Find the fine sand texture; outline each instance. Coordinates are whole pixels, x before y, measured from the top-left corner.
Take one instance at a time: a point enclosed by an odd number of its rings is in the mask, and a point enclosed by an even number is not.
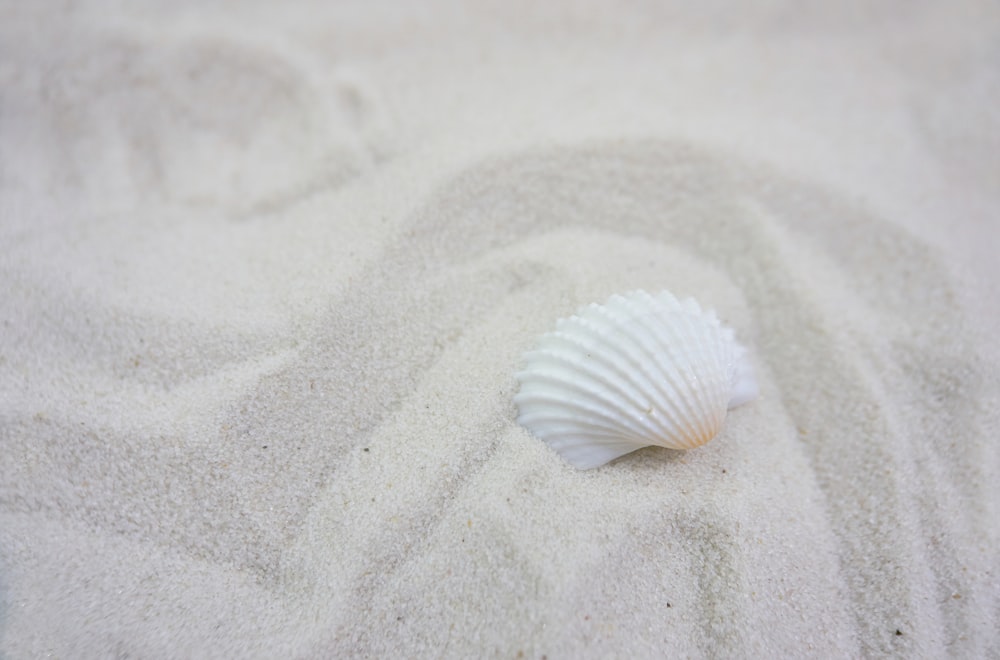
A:
[[[0,657],[269,658],[1000,657],[1000,259],[1000,8],[989,2],[528,3],[0,2]],[[759,399],[730,412],[720,436],[694,451],[643,448],[600,468],[578,472],[516,422],[514,374],[538,337],[581,306],[632,289],[669,290],[715,309],[749,351],[761,388]]]

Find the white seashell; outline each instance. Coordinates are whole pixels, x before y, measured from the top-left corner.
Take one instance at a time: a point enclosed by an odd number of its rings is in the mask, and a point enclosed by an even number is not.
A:
[[[759,391],[745,349],[735,341],[733,330],[722,325],[713,311],[704,311],[692,298],[680,301],[666,290],[654,296],[641,290],[611,297],[604,305],[591,304],[570,318],[558,320],[556,330],[542,336],[535,349],[525,355],[525,368],[516,374],[521,389],[513,399],[519,410],[518,422],[555,449],[564,459],[581,470],[596,467],[644,446],[656,445],[673,449],[691,449],[710,441],[720,431],[728,409],[755,399]]]

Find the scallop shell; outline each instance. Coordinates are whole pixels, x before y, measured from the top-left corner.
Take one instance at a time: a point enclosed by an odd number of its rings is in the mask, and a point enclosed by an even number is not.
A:
[[[534,349],[525,355],[525,368],[516,374],[521,389],[513,399],[519,410],[518,421],[579,469],[594,468],[644,446],[656,445],[673,449],[690,449],[708,442],[720,431],[728,409],[755,399],[759,390],[745,349],[735,341],[733,330],[722,325],[713,311],[705,311],[691,298],[680,301],[666,290],[655,295],[640,290],[612,297],[603,305],[591,304],[570,318],[557,321],[556,330],[542,336]]]

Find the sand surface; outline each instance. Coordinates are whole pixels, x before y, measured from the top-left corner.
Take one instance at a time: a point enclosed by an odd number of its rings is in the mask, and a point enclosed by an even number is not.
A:
[[[35,657],[1000,657],[1000,298],[1000,11],[993,2],[778,2],[752,3],[402,3],[1,3],[0,54],[0,656]],[[731,412],[719,438],[689,453],[646,448],[593,471],[577,472],[515,422],[513,373],[536,337],[584,304],[635,288],[667,289],[716,309],[750,350],[761,387],[759,400]]]

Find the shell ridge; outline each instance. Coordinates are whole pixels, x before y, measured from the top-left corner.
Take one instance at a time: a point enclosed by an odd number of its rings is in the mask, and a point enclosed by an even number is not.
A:
[[[599,426],[589,425],[585,427],[571,425],[572,419],[562,424],[551,424],[539,427],[545,432],[546,442],[552,444],[557,442],[563,446],[572,442],[581,442],[584,438],[594,441],[610,442],[630,444],[639,447],[645,447],[646,443],[637,437],[621,433],[619,429],[611,429]]]
[[[693,420],[694,435],[686,438],[693,447],[702,444],[698,440],[710,438],[715,430],[717,413],[708,389],[713,383],[707,382],[712,369],[698,368],[699,363],[713,362],[712,366],[716,366],[710,340],[717,339],[700,317],[687,312],[678,322],[681,340],[694,354],[696,359],[685,360],[687,370],[684,375],[687,381],[686,396],[691,403],[692,410],[698,411]],[[689,307],[698,305],[688,298]]]
[[[663,317],[657,320],[663,321],[663,334],[657,337],[661,347],[660,367],[673,389],[673,394],[683,402],[684,422],[674,440],[679,447],[690,448],[702,444],[716,435],[721,426],[720,415],[724,416],[725,410],[711,393],[719,391],[720,379],[710,377],[719,368],[716,353],[724,349],[712,320],[703,318],[700,306],[691,299],[687,299],[676,308],[667,310]]]
[[[691,424],[691,420],[677,401],[677,393],[682,390],[683,379],[678,380],[679,372],[676,367],[677,359],[673,352],[671,344],[665,340],[670,327],[666,320],[674,314],[679,303],[669,292],[663,292],[665,296],[653,297],[646,294],[645,298],[649,303],[650,309],[634,308],[632,319],[634,325],[641,329],[642,335],[636,343],[646,359],[638,360],[651,386],[659,395],[657,402],[659,411],[665,413],[670,423],[670,427],[660,424],[663,429],[660,445],[669,446],[676,444],[679,438],[683,437],[683,429]],[[658,376],[650,373],[649,366],[655,366]]]
[[[685,318],[686,341],[695,347],[698,356],[706,368],[695,373],[692,366],[692,388],[700,409],[698,439],[708,439],[718,432],[719,424],[719,408],[716,399],[712,394],[718,388],[718,382],[710,376],[722,368],[719,359],[720,354],[724,349],[724,344],[716,331],[714,312],[707,312],[693,299],[689,298],[685,301],[689,310],[694,310]]]
[[[596,380],[599,376],[605,382],[610,383],[619,394],[638,408],[642,407],[638,391],[617,364],[607,358],[606,352],[600,351],[593,351],[588,356],[591,361],[583,362],[573,359],[572,349],[579,351],[585,351],[591,348],[580,343],[573,335],[561,334],[558,338],[559,342],[563,342],[568,346],[550,347],[551,352],[545,356],[554,361],[558,361],[565,367],[574,366],[582,366],[588,376],[592,376]]]
[[[632,333],[625,333],[619,329],[614,337],[605,337],[609,339],[618,340],[609,346],[615,357],[624,358],[632,370],[630,374],[623,369],[618,369],[624,379],[638,389],[647,391],[652,382],[642,362],[638,360],[635,352],[636,340]],[[603,317],[600,322],[605,323],[617,321],[619,326],[633,322],[632,316],[615,318],[612,311],[602,311],[600,312]],[[639,402],[646,406],[647,401],[643,400]]]
[[[577,398],[569,401],[558,397],[558,392],[534,393],[526,393],[525,397],[515,398],[515,403],[525,403],[534,408],[520,412],[519,418],[536,425],[547,426],[551,423],[571,420],[575,417],[571,414],[583,415],[582,419],[588,424],[601,426],[611,431],[637,438],[645,437],[643,431],[648,435],[649,429],[641,426],[637,428],[623,422],[620,417],[613,417],[600,407],[587,404],[592,402]]]
[[[631,385],[626,381],[619,383],[613,378],[601,379],[582,379],[583,383],[571,383],[563,378],[562,374],[553,374],[548,372],[538,371],[536,377],[540,379],[545,379],[547,383],[580,392],[584,383],[590,384],[591,388],[586,390],[587,395],[596,400],[600,400],[603,404],[620,409],[623,413],[632,412],[637,413],[644,410],[648,405],[641,401],[635,387]],[[603,395],[595,388],[601,386],[611,388]],[[567,358],[562,358],[566,360],[563,367],[567,367],[574,363]],[[627,414],[622,417],[629,417]]]
[[[608,356],[605,351],[598,350],[600,344],[607,346],[610,339],[609,334],[629,319],[622,316],[622,310],[611,309],[607,310],[594,306],[588,308],[586,317],[572,317],[573,325],[582,332],[576,333],[566,332],[566,324],[560,324],[561,329],[556,331],[558,341],[567,343],[586,354],[589,359],[595,359],[610,367],[610,373],[617,377],[618,381],[614,386],[631,402],[633,414],[640,414],[657,404],[648,395],[651,385],[650,379],[643,366],[630,351],[622,351],[620,346],[616,348],[612,356]],[[642,426],[648,431],[670,435],[671,431],[657,418],[647,418],[647,425]],[[632,369],[633,373],[629,374],[610,357],[624,359]],[[543,338],[548,350],[552,349],[553,332]],[[662,430],[656,431],[648,427],[648,423],[655,423]],[[636,370],[644,377],[637,384],[635,376]],[[584,369],[591,374],[594,370],[588,366]],[[535,358],[537,352],[528,354]],[[647,391],[647,396],[641,396],[643,391]],[[619,301],[620,306],[628,301]],[[608,372],[601,373],[606,377]]]
[[[588,319],[580,319],[580,326],[587,334],[589,341],[585,342],[578,335],[570,334],[564,334],[559,337],[560,341],[565,343],[569,353],[573,349],[586,355],[588,359],[588,363],[575,362],[575,364],[585,364],[583,368],[587,374],[600,374],[600,378],[611,381],[613,388],[617,391],[637,409],[642,409],[647,405],[642,396],[642,387],[637,385],[629,375],[607,355],[607,351],[597,350],[594,340],[608,341],[607,332],[599,325],[603,321]],[[605,367],[598,371],[597,365]],[[567,355],[566,360],[571,359]]]
[[[593,430],[584,429],[571,431],[557,431],[549,436],[550,445],[557,450],[590,442],[597,442],[607,446],[630,446],[633,450],[647,445],[637,445],[633,442],[611,434]]]
[[[713,369],[709,370],[712,380],[706,393],[709,398],[711,408],[714,418],[712,435],[719,433],[723,428],[727,412],[730,388],[729,356],[731,352],[731,343],[720,331],[720,327],[716,324],[712,324],[709,329],[714,335],[716,348]]]
[[[561,444],[565,444],[575,437],[599,438],[620,443],[636,444],[635,438],[623,435],[614,429],[607,429],[602,427],[589,425],[584,427],[574,426],[569,422],[562,424],[552,424],[545,427],[548,439],[552,441],[558,440]]]
[[[687,320],[687,314],[674,310],[670,310],[657,320],[663,323],[663,329],[653,328],[643,324],[657,346],[657,353],[649,352],[651,360],[655,361],[662,376],[662,386],[663,398],[676,413],[678,419],[677,426],[670,439],[674,447],[689,447],[692,443],[690,429],[702,429],[701,417],[705,413],[699,409],[697,398],[692,398],[691,393],[698,394],[689,373],[680,366],[686,362],[682,351],[677,350],[690,344],[677,325],[682,320]],[[699,430],[695,435],[699,435],[705,431]]]
[[[727,356],[730,351],[730,342],[722,331],[714,311],[710,310],[698,319],[701,328],[692,328],[692,336],[700,345],[708,368],[701,376],[702,386],[700,390],[705,407],[705,419],[709,426],[705,431],[710,439],[721,430],[725,418],[729,375]]]
[[[648,362],[655,365],[662,377],[654,379],[652,385],[660,395],[658,400],[659,408],[669,416],[673,425],[673,429],[666,429],[662,438],[664,447],[677,443],[678,439],[683,436],[684,428],[690,425],[690,421],[684,411],[677,403],[677,393],[683,389],[678,387],[678,383],[674,376],[676,369],[675,360],[670,346],[656,330],[647,324],[650,319],[661,321],[663,317],[657,318],[651,314],[644,317],[636,317],[635,324],[645,333],[647,341],[640,343]]]
[[[697,357],[704,359],[708,345],[703,332],[706,328],[705,312],[693,298],[689,297],[682,300],[673,297],[674,304],[669,311],[671,323],[664,323],[673,332],[670,343],[664,339],[665,352],[669,353],[676,374],[681,382],[674,381],[675,390],[687,404],[687,408],[692,414],[688,415],[683,439],[687,447],[697,446],[701,438],[711,437],[712,425],[708,423],[711,417],[710,410],[703,388],[704,375],[692,366],[696,361],[687,358],[685,351],[681,351],[680,347],[694,348]],[[681,369],[680,365],[686,365],[687,369]]]
[[[635,331],[636,327],[643,327],[640,319],[644,314],[634,314],[629,317],[630,324],[629,343],[617,346],[617,352],[628,360],[629,364],[642,378],[642,384],[650,401],[644,403],[643,413],[659,430],[657,437],[663,439],[674,437],[683,424],[683,414],[674,405],[668,393],[664,391],[654,373],[650,371],[650,363],[656,363],[648,349],[649,333],[637,337]],[[649,414],[658,410],[666,413],[666,418]],[[662,444],[656,442],[650,444]]]
[[[551,360],[543,364],[533,365],[533,378],[543,381],[549,387],[564,387],[579,393],[585,393],[590,397],[607,405],[621,407],[637,407],[630,394],[622,390],[612,381],[587,372],[575,380],[572,376],[572,369],[576,364],[569,358],[553,356]]]
[[[714,309],[704,309],[691,297],[680,300],[666,289],[653,294],[640,290],[610,296],[604,304],[592,303],[579,309],[575,315],[557,320],[555,330],[542,336],[533,351],[526,352],[522,369],[515,374],[521,389],[513,398],[518,410],[517,420],[570,463],[581,469],[595,467],[649,444],[684,450],[706,443],[722,430],[728,409],[747,402],[759,394],[749,353],[736,339],[734,330],[721,322]]]
[[[630,440],[639,440],[647,435],[615,423],[615,420],[606,418],[586,408],[574,408],[570,412],[576,414],[552,414],[544,410],[526,411],[517,418],[519,422],[547,432],[574,424],[596,429],[600,429]]]

